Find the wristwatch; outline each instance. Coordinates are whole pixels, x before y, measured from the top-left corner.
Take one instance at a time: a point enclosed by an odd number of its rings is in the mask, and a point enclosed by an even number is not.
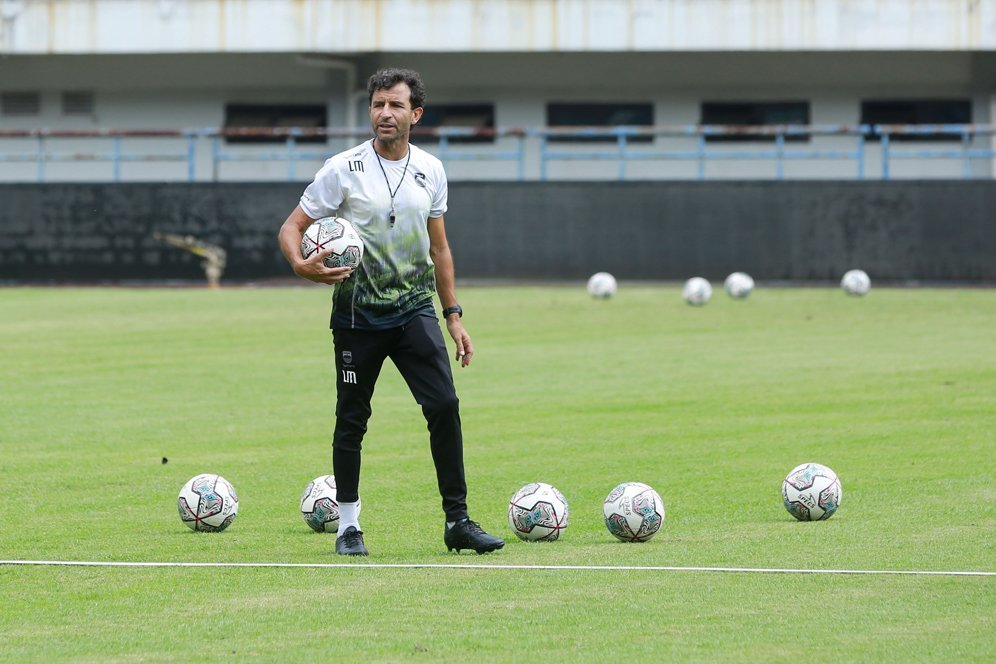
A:
[[[462,318],[463,312],[462,307],[458,304],[453,306],[444,308],[442,311],[442,315],[444,319],[448,318],[452,314],[456,314]]]

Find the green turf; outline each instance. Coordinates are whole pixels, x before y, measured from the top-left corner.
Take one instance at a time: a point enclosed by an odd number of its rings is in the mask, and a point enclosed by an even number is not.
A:
[[[571,501],[571,523],[559,542],[530,545],[514,540],[492,557],[448,555],[441,543],[442,521],[422,416],[395,369],[387,368],[379,382],[364,455],[362,521],[373,562],[704,566],[996,571],[996,290],[875,288],[866,298],[848,298],[835,288],[758,289],[747,301],[733,302],[721,291],[702,309],[685,306],[675,285],[624,285],[612,301],[591,301],[581,287],[461,288],[461,300],[477,351],[472,367],[455,370],[462,408],[472,515],[490,531],[511,536],[504,519],[508,496],[530,480],[554,483]],[[311,533],[299,515],[297,501],[308,480],[330,471],[333,388],[327,289],[305,287],[277,289],[0,289],[0,471],[0,559],[336,563],[332,536]],[[0,566],[0,661],[156,661],[212,656],[266,660],[457,661],[659,659],[796,661],[817,656],[848,660],[994,660],[996,578],[758,575],[685,572],[398,569],[128,569]],[[616,544],[600,522],[601,500],[616,483],[630,480],[648,482],[662,494],[669,512],[662,533],[646,544]],[[220,473],[240,491],[240,516],[224,534],[192,534],[178,519],[174,502],[181,484],[201,471]],[[825,523],[796,523],[781,506],[780,480],[805,460],[827,464],[840,475],[845,493],[840,511]]]

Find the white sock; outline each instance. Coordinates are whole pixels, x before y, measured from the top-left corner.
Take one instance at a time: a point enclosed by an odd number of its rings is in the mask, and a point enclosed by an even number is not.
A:
[[[338,535],[342,535],[347,528],[351,526],[355,527],[357,530],[361,530],[358,519],[358,503],[349,503],[339,502],[339,508],[340,518],[338,530]]]

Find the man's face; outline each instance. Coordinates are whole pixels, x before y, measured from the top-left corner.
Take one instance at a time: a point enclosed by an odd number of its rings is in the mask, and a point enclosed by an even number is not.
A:
[[[372,127],[379,142],[388,143],[403,139],[407,139],[411,126],[415,124],[422,115],[423,108],[411,108],[411,92],[409,86],[404,82],[399,82],[392,87],[376,90],[372,96],[369,109]]]

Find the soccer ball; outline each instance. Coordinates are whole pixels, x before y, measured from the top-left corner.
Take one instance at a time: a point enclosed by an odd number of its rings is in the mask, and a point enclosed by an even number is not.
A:
[[[648,485],[637,482],[624,482],[615,487],[608,495],[603,504],[603,513],[606,527],[613,536],[622,541],[629,542],[642,542],[650,539],[659,531],[665,516],[665,508],[660,495]]]
[[[310,528],[316,532],[337,532],[340,518],[338,501],[336,495],[336,484],[334,475],[323,475],[312,480],[305,489],[300,502],[300,507],[303,518]],[[361,508],[358,500],[357,505],[357,516]]]
[[[526,541],[552,541],[558,539],[562,531],[567,527],[569,518],[569,508],[566,498],[555,488],[549,484],[537,482],[525,485],[513,495],[509,502],[508,515],[508,523],[519,538]]]
[[[333,251],[323,261],[326,266],[331,268],[344,267],[357,268],[360,264],[364,251],[364,244],[358,233],[348,220],[337,217],[326,217],[316,221],[308,227],[303,235],[301,243],[301,250],[303,258],[308,258],[315,253],[329,248]]]
[[[683,299],[690,305],[698,306],[706,304],[710,300],[712,293],[712,288],[710,284],[706,279],[699,277],[693,277],[686,281],[683,288],[682,295]]]
[[[784,506],[797,520],[804,521],[824,520],[830,518],[839,507],[842,497],[842,488],[838,477],[830,468],[816,463],[804,463],[793,469],[783,481],[782,492]]]
[[[237,515],[239,503],[235,489],[228,481],[216,474],[200,474],[189,480],[180,491],[178,499],[178,509],[181,520],[194,531],[217,532],[223,531],[230,525]]]
[[[747,274],[743,272],[734,272],[727,277],[724,283],[724,288],[731,298],[738,299],[743,299],[748,297],[754,288],[754,280]]]
[[[592,297],[606,299],[611,297],[616,293],[617,287],[616,279],[610,273],[604,272],[599,272],[592,275],[587,282],[587,291]]]
[[[859,269],[852,269],[844,274],[841,281],[841,287],[848,295],[859,296],[865,295],[870,289],[871,282],[867,273]]]

